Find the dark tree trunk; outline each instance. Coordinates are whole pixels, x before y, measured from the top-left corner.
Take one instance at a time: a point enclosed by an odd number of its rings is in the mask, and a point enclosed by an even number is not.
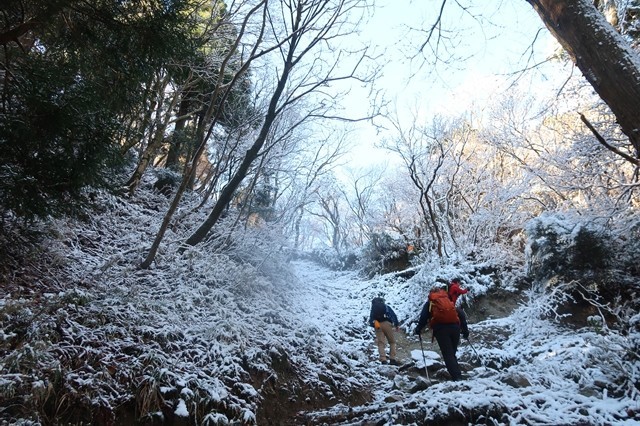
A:
[[[190,117],[188,113],[191,105],[191,100],[187,94],[181,101],[178,113],[178,118],[175,123],[175,127],[170,140],[170,145],[165,166],[167,168],[174,170],[180,169],[179,160],[182,149],[183,133],[187,121]]]
[[[253,145],[247,150],[242,162],[231,179],[224,187],[210,214],[204,222],[185,242],[188,245],[193,246],[204,240],[210,230],[217,222],[231,201],[235,192],[246,176],[251,166],[258,157],[263,146],[267,138],[272,125],[276,118],[278,113],[278,103],[287,83],[293,64],[293,54],[299,36],[294,34],[290,42],[290,49],[281,75],[274,93],[272,97],[260,132]]]
[[[639,56],[595,7],[592,0],[527,0],[539,14],[547,28],[569,54],[574,62],[604,102],[610,107],[623,131],[628,137],[635,149],[636,158],[640,153],[640,81]]]
[[[206,147],[206,142],[213,130],[213,126],[217,120],[220,110],[218,110],[216,116],[210,115],[213,120],[206,135],[202,132],[199,124],[195,141],[199,141],[199,145],[191,162],[187,162],[187,166],[182,181],[166,214],[156,237],[153,242],[146,257],[140,265],[140,268],[145,269],[149,267],[154,260],[165,233],[174,214],[191,179],[191,174],[196,172],[197,164]],[[242,36],[238,36],[231,47],[220,68],[220,78],[226,69],[227,63],[236,52]],[[230,90],[232,89],[237,80],[247,69],[252,60],[250,58],[235,75],[231,82],[227,86],[226,91],[221,103],[223,103]],[[267,4],[263,0],[256,5],[248,14],[245,18],[241,26],[244,32],[249,19],[255,11],[259,10]],[[221,88],[219,85],[214,91],[213,97],[217,96]],[[260,45],[261,38],[260,36],[255,48]],[[213,110],[209,109],[207,113],[213,114]],[[254,49],[252,55],[256,54]]]

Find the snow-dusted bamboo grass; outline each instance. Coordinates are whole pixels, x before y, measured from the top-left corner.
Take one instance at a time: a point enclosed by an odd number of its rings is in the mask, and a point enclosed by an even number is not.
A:
[[[306,419],[327,419],[348,412],[352,419],[402,425],[446,419],[492,424],[637,424],[640,406],[636,384],[640,376],[638,365],[638,316],[621,309],[619,314],[626,325],[622,330],[601,327],[595,318],[591,326],[576,331],[560,324],[556,307],[571,302],[563,289],[572,283],[555,283],[555,291],[530,290],[529,300],[507,318],[471,323],[471,338],[477,354],[463,342],[459,358],[473,367],[466,382],[440,382],[423,391],[404,393],[379,368],[366,319],[371,297],[383,292],[409,333],[430,285],[446,277],[460,276],[471,291],[470,304],[499,284],[503,289],[516,291],[512,282],[498,282],[493,276],[476,274],[476,265],[464,261],[454,264],[427,263],[408,281],[389,275],[367,280],[352,271],[335,272],[303,261],[287,262],[279,250],[283,242],[272,232],[229,225],[205,243],[178,256],[177,248],[200,213],[187,201],[152,269],[140,270],[137,266],[151,240],[167,201],[163,196],[148,192],[145,186],[131,200],[101,194],[101,208],[85,221],[62,221],[49,228],[47,280],[37,281],[29,291],[5,293],[0,300],[0,347],[2,420],[27,424],[71,421],[75,415],[92,422],[189,416],[195,424],[256,423],[274,384],[298,386],[292,397],[311,401],[320,395],[336,404],[332,409],[306,413]],[[350,406],[346,395],[371,392],[369,404]],[[291,369],[288,377],[276,365],[283,362]],[[400,399],[387,400],[390,393]]]

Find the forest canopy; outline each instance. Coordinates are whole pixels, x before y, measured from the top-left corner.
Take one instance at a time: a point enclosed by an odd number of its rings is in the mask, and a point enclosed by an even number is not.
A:
[[[373,98],[369,117],[353,117],[339,105],[344,93],[320,90],[347,80],[374,87],[381,59],[372,47],[341,43],[366,18],[369,5],[365,1],[320,2],[313,7],[297,4],[274,6],[265,1],[224,3],[177,0],[169,2],[83,2],[71,0],[26,2],[13,0],[2,5],[2,96],[0,204],[7,219],[30,220],[84,212],[98,187],[132,195],[146,172],[155,174],[155,188],[173,199],[144,266],[150,265],[185,191],[199,193],[209,217],[183,242],[190,246],[202,242],[223,215],[234,214],[251,223],[266,221],[291,237],[293,249],[326,247],[340,257],[362,246],[375,258],[391,246],[450,258],[455,252],[480,254],[496,244],[513,247],[527,220],[546,210],[625,212],[634,207],[639,147],[635,138],[638,71],[636,17],[634,2],[578,2],[553,9],[548,2],[529,2],[568,54],[555,62],[574,60],[587,79],[574,77],[564,84],[561,97],[542,99],[517,90],[488,105],[490,123],[463,113],[456,117],[432,117],[432,121],[390,114]],[[400,162],[393,172],[374,169],[335,173],[351,143],[349,129],[338,122],[374,118],[389,129],[380,144]],[[437,48],[450,42],[439,18],[421,28],[420,53],[427,63],[445,51]],[[608,62],[588,58],[589,45],[598,51],[604,40],[611,45]],[[442,1],[439,17],[454,13],[458,6]],[[477,14],[472,3],[465,13]],[[601,99],[590,93],[588,82]],[[599,70],[600,63],[613,65]]]
[[[407,331],[428,287],[460,275],[469,285],[472,303],[497,294],[518,307],[516,319],[478,324],[479,334],[500,348],[482,348],[493,364],[484,368],[487,389],[523,378],[506,371],[522,361],[544,389],[544,357],[557,356],[554,338],[562,335],[561,360],[579,354],[580,364],[562,363],[562,376],[551,379],[573,412],[579,398],[620,398],[620,407],[635,400],[636,409],[598,413],[599,418],[638,419],[638,279],[640,275],[640,44],[640,1],[518,0],[541,24],[526,53],[535,52],[537,39],[550,34],[557,43],[544,60],[502,75],[492,95],[445,114],[395,104],[382,83],[393,55],[405,54],[412,81],[447,78],[466,65],[461,47],[467,21],[481,30],[492,24],[481,0],[411,2],[427,19],[382,47],[368,42],[360,32],[378,10],[372,0],[162,0],[4,0],[0,6],[0,318],[0,396],[12,403],[0,416],[55,423],[66,418],[113,421],[125,411],[142,423],[171,412],[189,415],[205,424],[256,423],[259,415],[307,407],[291,399],[280,399],[288,408],[261,403],[283,393],[278,386],[317,398],[315,409],[336,403],[335,395],[365,404],[363,384],[370,380],[369,369],[350,370],[355,362],[368,362],[355,346],[364,345],[366,326],[357,322],[367,298],[384,289],[403,314]],[[326,302],[313,292],[329,293],[335,318],[346,304],[354,311],[324,333],[309,312]],[[516,419],[533,393],[525,390],[503,407],[481,399],[480,417],[493,410]],[[376,146],[386,161],[368,164],[370,151],[354,162],[355,148]],[[565,331],[567,312],[579,313],[580,337]],[[570,382],[586,394],[566,396],[564,385]],[[459,101],[456,94],[438,98],[446,107]],[[411,392],[406,407],[423,415]],[[338,354],[334,333],[348,350]],[[615,357],[609,357],[607,343],[615,342]],[[617,364],[604,374],[597,368]]]

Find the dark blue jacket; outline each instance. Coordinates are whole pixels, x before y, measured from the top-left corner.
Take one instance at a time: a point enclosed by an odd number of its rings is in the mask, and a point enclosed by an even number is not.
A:
[[[399,323],[397,317],[395,313],[391,307],[385,304],[385,317],[384,321],[387,321],[392,323],[394,327],[398,327]],[[370,312],[369,321],[369,325],[374,328],[373,310],[373,308]]]

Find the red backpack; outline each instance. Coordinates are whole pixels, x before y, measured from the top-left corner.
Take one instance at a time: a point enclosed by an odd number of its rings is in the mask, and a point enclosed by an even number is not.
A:
[[[429,294],[430,309],[431,313],[430,326],[432,327],[438,324],[454,324],[459,323],[458,315],[455,307],[445,290],[437,290]]]

